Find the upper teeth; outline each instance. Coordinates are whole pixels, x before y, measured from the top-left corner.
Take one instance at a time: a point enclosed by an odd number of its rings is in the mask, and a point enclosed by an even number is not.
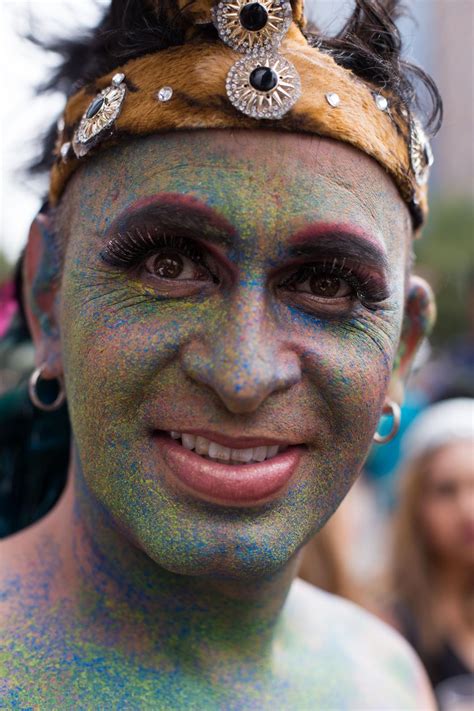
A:
[[[240,463],[260,462],[273,457],[283,448],[276,445],[239,449],[233,449],[209,440],[205,437],[172,431],[171,430],[170,435],[173,439],[181,439],[183,446],[190,450],[195,450],[196,453],[210,458],[215,460]]]

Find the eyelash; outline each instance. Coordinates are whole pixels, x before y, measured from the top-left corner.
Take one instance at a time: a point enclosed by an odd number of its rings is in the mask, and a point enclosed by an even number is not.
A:
[[[100,253],[101,258],[109,265],[129,270],[134,269],[150,255],[164,248],[172,249],[182,254],[208,270],[215,283],[219,281],[206,261],[206,253],[194,240],[184,237],[160,232],[144,231],[136,228],[121,235],[119,239],[112,239]],[[330,260],[326,259],[315,263],[302,265],[294,269],[278,286],[290,290],[296,285],[303,283],[312,276],[321,277],[330,276],[346,280],[353,290],[353,299],[357,299],[368,309],[375,310],[378,303],[386,299],[388,295],[371,273],[360,264],[356,267],[346,265],[346,260],[336,257]]]
[[[292,273],[278,285],[291,290],[291,287],[303,283],[308,279],[314,276],[319,277],[335,277],[345,280],[353,290],[353,298],[357,298],[365,306],[370,309],[375,309],[377,304],[387,298],[387,294],[371,273],[361,265],[351,266],[346,266],[346,260],[336,257],[330,260],[323,260],[316,263],[303,265]]]
[[[179,252],[193,261],[209,269],[206,264],[204,251],[192,240],[179,236],[147,231],[143,233],[138,229],[124,233],[119,239],[112,239],[100,254],[101,258],[109,265],[128,269],[132,269],[148,256],[161,249],[168,248]]]

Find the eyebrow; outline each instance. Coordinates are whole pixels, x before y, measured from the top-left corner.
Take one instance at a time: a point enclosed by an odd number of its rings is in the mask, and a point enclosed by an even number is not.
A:
[[[138,224],[143,225],[149,224],[162,229],[178,232],[183,236],[198,238],[202,233],[206,241],[213,242],[229,247],[234,243],[237,232],[230,222],[211,207],[192,195],[187,195],[171,193],[164,193],[139,200],[120,214],[108,229],[105,236],[109,240],[120,237]]]
[[[290,255],[295,257],[300,256],[310,257],[318,254],[322,251],[329,257],[342,255],[346,258],[356,260],[374,268],[384,271],[388,271],[388,262],[385,250],[375,238],[360,228],[349,224],[319,222],[303,228],[293,235],[290,240],[289,251]]]
[[[199,239],[229,248],[235,247],[235,240],[238,235],[236,228],[223,216],[196,196],[179,193],[161,193],[137,200],[116,218],[108,229],[105,236],[107,240],[120,239],[120,236],[138,225],[151,225],[167,231],[179,232],[183,236]],[[384,272],[388,271],[388,260],[384,249],[376,239],[359,227],[350,224],[319,221],[299,230],[288,239],[286,252],[293,257],[317,257],[323,252],[327,258],[343,256],[347,259],[352,259]]]

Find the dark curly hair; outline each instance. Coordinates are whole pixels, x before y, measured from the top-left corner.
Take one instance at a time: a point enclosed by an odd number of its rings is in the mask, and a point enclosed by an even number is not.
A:
[[[388,92],[410,113],[415,111],[423,122],[428,134],[433,135],[440,127],[442,116],[442,101],[434,80],[420,68],[402,59],[402,42],[396,21],[407,12],[401,0],[355,0],[355,8],[342,29],[334,37],[326,36],[315,27],[309,27],[306,36],[310,44],[330,54],[336,62],[372,85]],[[62,92],[66,98],[84,85],[111,71],[117,66],[133,58],[184,43],[185,28],[181,13],[177,12],[173,0],[162,0],[154,10],[145,0],[112,0],[97,28],[78,37],[51,41],[29,36],[35,44],[60,56],[60,62],[48,80],[37,89],[40,94],[55,91]],[[53,160],[53,149],[57,132],[55,121],[43,138],[41,151],[29,167],[32,174],[49,171]],[[210,39],[217,39],[217,33],[213,25],[202,27]]]

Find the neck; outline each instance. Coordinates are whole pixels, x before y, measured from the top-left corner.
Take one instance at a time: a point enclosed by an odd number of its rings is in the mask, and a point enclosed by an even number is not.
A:
[[[118,646],[123,643],[129,651],[146,652],[148,658],[155,653],[189,661],[194,669],[196,664],[211,666],[218,662],[222,666],[224,657],[228,662],[248,660],[250,666],[257,661],[260,668],[271,659],[272,646],[280,612],[296,572],[297,560],[293,560],[277,574],[264,578],[243,580],[180,575],[165,569],[154,561],[128,538],[125,532],[119,530],[85,485],[77,458],[70,473],[71,479],[67,496],[71,513],[69,517],[65,559],[69,561],[67,574],[76,608],[86,620],[96,620],[99,633],[107,637],[113,634]]]

